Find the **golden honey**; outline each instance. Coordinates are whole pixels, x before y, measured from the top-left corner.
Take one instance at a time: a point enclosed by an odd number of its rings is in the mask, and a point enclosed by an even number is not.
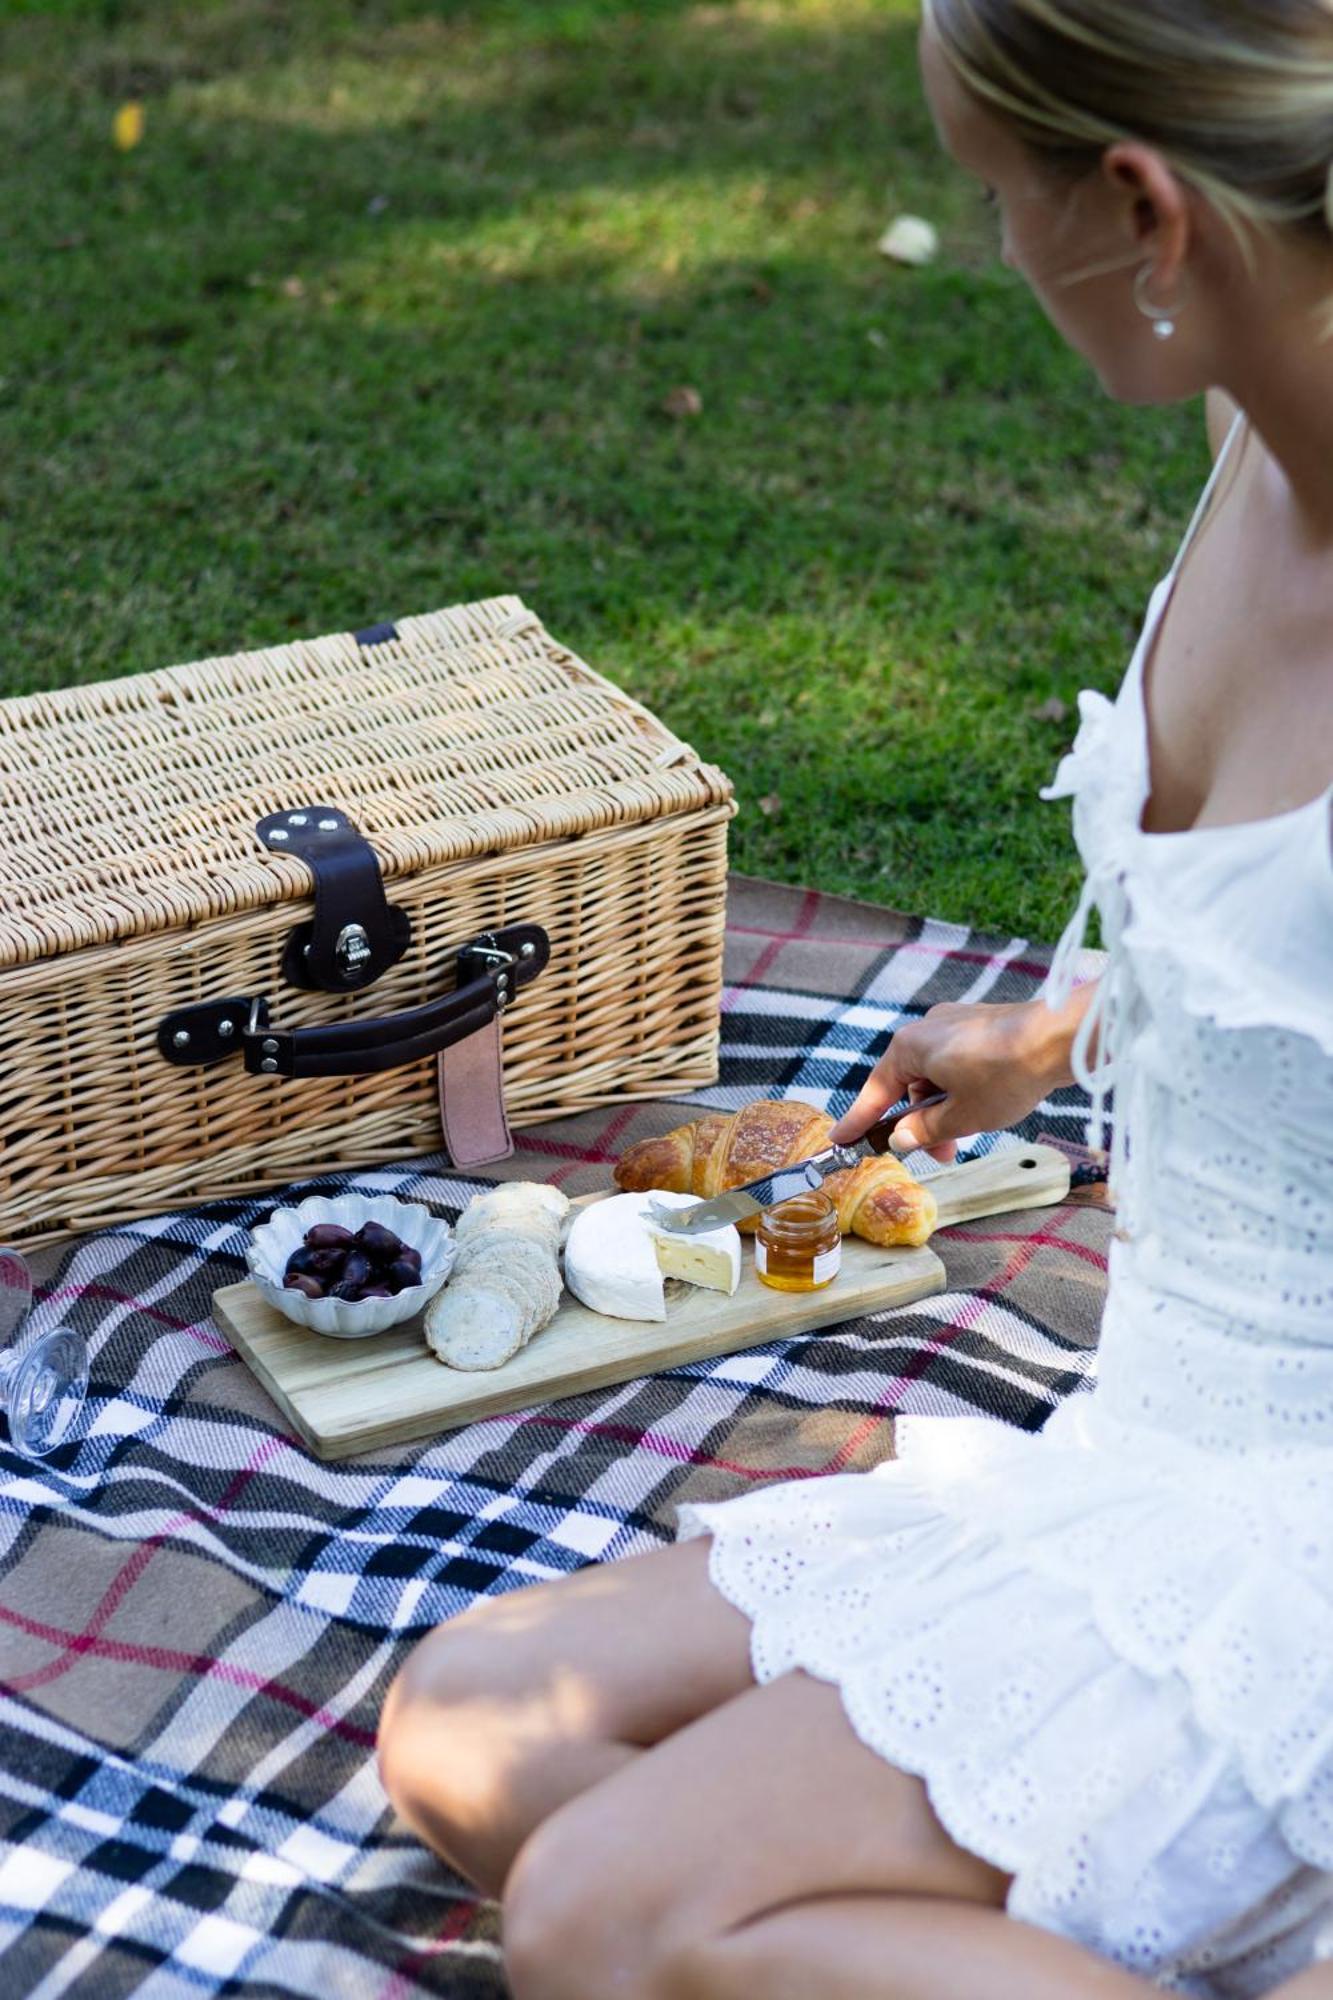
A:
[[[755,1235],[755,1270],[761,1281],[775,1289],[793,1292],[821,1290],[833,1281],[841,1262],[841,1240],[835,1206],[826,1194],[813,1190],[796,1196],[762,1212]]]

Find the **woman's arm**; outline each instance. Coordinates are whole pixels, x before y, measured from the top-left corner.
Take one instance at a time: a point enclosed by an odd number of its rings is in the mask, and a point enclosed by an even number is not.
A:
[[[1050,1091],[1072,1081],[1070,1058],[1073,1041],[1093,996],[1095,981],[1076,988],[1064,1006],[1051,1010],[1042,999],[1018,1003],[942,1003],[897,1032],[853,1104],[833,1128],[833,1139],[846,1143],[860,1136],[888,1106],[908,1094],[919,1096],[947,1091],[948,1101],[904,1119],[894,1134],[895,1151],[927,1146],[938,1158],[952,1158],[956,1139],[974,1132],[1004,1129],[1026,1117]]]

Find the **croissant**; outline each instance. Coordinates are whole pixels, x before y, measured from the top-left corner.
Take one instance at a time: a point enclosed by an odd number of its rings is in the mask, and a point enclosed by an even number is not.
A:
[[[642,1141],[626,1149],[613,1171],[617,1186],[628,1193],[657,1189],[707,1198],[815,1154],[826,1147],[835,1119],[797,1100],[758,1100],[734,1114],[708,1113],[657,1138]],[[881,1246],[924,1244],[934,1228],[937,1211],[934,1195],[893,1154],[865,1157],[853,1169],[827,1176],[823,1187],[837,1205],[840,1230]],[[753,1230],[755,1220],[740,1223],[741,1230]]]

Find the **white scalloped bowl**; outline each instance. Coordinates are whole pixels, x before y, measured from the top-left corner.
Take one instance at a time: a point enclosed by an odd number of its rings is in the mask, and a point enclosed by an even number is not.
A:
[[[418,1313],[446,1282],[458,1251],[449,1224],[436,1218],[423,1206],[393,1197],[346,1193],[334,1198],[310,1196],[294,1208],[281,1207],[252,1232],[246,1255],[251,1278],[266,1300],[293,1323],[336,1338],[355,1339],[382,1332]],[[353,1301],[330,1298],[311,1299],[283,1285],[283,1275],[289,1255],[303,1242],[306,1230],[319,1223],[337,1223],[354,1232],[369,1219],[381,1223],[422,1255],[422,1281],[390,1298]]]

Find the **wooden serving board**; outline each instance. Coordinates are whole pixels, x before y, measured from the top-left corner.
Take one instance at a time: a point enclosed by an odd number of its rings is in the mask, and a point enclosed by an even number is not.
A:
[[[360,1342],[328,1338],[288,1322],[247,1280],[214,1294],[213,1317],[317,1457],[334,1460],[443,1432],[499,1413],[528,1408],[659,1370],[721,1355],[910,1303],[944,1288],[944,1266],[931,1248],[882,1249],[855,1238],[844,1239],[842,1268],[831,1286],[817,1293],[781,1293],[762,1284],[754,1275],[752,1241],[745,1237],[741,1284],[733,1296],[669,1282],[666,1322],[620,1321],[590,1311],[566,1293],[554,1320],[509,1362],[497,1370],[464,1372],[444,1367],[425,1346],[420,1317]],[[1059,1202],[1069,1191],[1069,1162],[1053,1147],[1033,1145],[939,1172],[930,1182],[940,1207],[940,1227],[986,1215]]]

